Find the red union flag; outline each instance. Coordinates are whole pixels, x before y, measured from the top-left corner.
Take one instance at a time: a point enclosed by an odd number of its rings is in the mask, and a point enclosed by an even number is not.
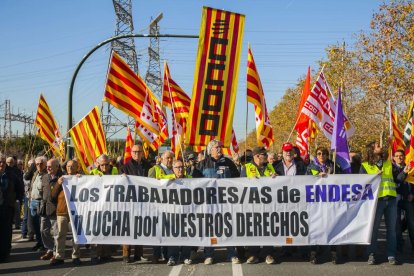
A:
[[[336,103],[329,89],[329,86],[323,73],[323,71],[321,71],[315,84],[311,92],[303,106],[301,113],[306,115],[318,125],[320,130],[324,133],[325,137],[331,141],[332,139],[334,121],[335,117]],[[349,120],[345,117],[345,127],[347,131],[347,137],[349,138],[353,135],[354,131],[354,127],[350,124]]]
[[[188,126],[186,133],[186,144],[200,146],[206,145],[210,140],[215,139],[222,141],[225,147],[229,147],[231,142],[231,133],[232,128],[235,99],[237,92],[237,83],[244,24],[244,15],[234,13],[226,11],[203,7],[202,20],[200,29],[199,42],[190,111]]]

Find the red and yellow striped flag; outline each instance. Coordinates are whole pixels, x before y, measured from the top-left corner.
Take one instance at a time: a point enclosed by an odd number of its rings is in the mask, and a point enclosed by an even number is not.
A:
[[[69,132],[70,133],[78,160],[82,167],[85,173],[88,173],[88,167],[92,166],[97,157],[103,154],[107,153],[106,143],[105,136],[101,122],[100,118],[100,114],[96,105],[91,111],[72,128]]]
[[[43,95],[41,93],[40,97],[36,117],[34,124],[38,128],[37,133],[38,136],[49,144],[50,147],[54,156],[59,157],[65,159],[64,144],[58,128],[57,124],[49,107]]]
[[[164,68],[163,97],[163,105],[164,105],[172,109],[172,129],[171,150],[175,153],[175,157],[178,158],[180,154],[180,150],[183,143],[183,137],[186,131],[187,119],[189,115],[189,108],[191,101],[187,95],[175,81],[171,79],[171,77],[167,63],[165,61]]]
[[[264,93],[258,72],[256,67],[251,49],[249,44],[248,50],[247,73],[247,101],[254,105],[256,121],[256,129],[258,146],[265,146],[266,148],[270,148],[274,141],[273,131],[268,114],[266,104]]]
[[[113,51],[111,57],[111,61],[108,72],[106,86],[104,96],[104,100],[127,114],[136,120],[140,122],[140,117],[144,104],[145,98],[150,90],[145,83],[129,66],[117,53]],[[149,125],[145,127],[151,128]]]
[[[396,111],[391,108],[393,107],[390,108],[391,122],[391,137],[392,151],[392,155],[398,150],[405,150],[405,146],[402,133],[398,126],[398,119]]]
[[[231,131],[233,123],[233,116],[235,103],[235,99],[237,92],[237,83],[244,26],[244,15],[221,10],[203,7],[202,20],[200,30],[196,67],[187,132],[186,133],[186,144],[203,146],[213,139],[222,141],[227,148],[231,142]]]
[[[131,150],[134,144],[134,143],[129,127],[127,127],[127,134],[125,142],[124,156],[123,160],[124,164],[125,164],[132,159],[132,155]]]

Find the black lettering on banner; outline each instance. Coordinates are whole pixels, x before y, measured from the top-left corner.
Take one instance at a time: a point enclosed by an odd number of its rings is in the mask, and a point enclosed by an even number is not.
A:
[[[268,212],[264,212],[266,213],[263,213],[263,236],[268,236],[270,235],[269,228],[269,218],[270,214]]]
[[[222,61],[226,61],[226,56],[227,55],[218,53],[215,51],[219,49],[218,44],[220,44],[224,47],[221,47],[222,51],[223,49],[225,50],[228,43],[228,39],[213,37],[212,36],[210,40],[209,59],[214,60]]]
[[[281,236],[288,236],[289,234],[289,212],[281,212],[281,219],[280,223],[281,231]]]
[[[294,203],[298,203],[300,200],[300,190],[294,188],[289,191],[290,202]]]
[[[151,217],[147,216],[145,216],[144,220],[143,233],[145,237],[147,237],[151,236],[152,225],[151,224],[152,220]]]
[[[143,186],[138,186],[138,202],[148,202],[149,198],[148,192],[148,188],[147,188]]]
[[[130,236],[130,218],[129,213],[130,212],[126,211],[124,213],[123,211],[122,227],[121,232],[121,237]]]
[[[302,236],[307,236],[309,233],[309,227],[307,221],[308,217],[308,213],[304,211],[303,210],[300,214],[300,222],[302,226],[300,230]]]
[[[262,202],[264,204],[268,204],[272,202],[272,198],[270,192],[271,192],[271,188],[267,186],[261,188]]]
[[[193,190],[194,198],[193,200],[195,204],[199,205],[203,203],[204,201],[204,189],[200,188],[196,188]]]
[[[109,224],[110,224],[111,220],[111,216],[110,211],[104,211],[102,221],[102,234],[105,236],[109,236],[111,232],[111,228]]]
[[[99,199],[99,189],[97,188],[92,188],[90,191],[90,201],[93,202],[97,202]]]
[[[81,235],[82,229],[83,216],[81,215],[75,215],[75,212],[73,211],[71,211],[72,215],[74,215],[74,223],[76,231],[76,233],[78,236]]]
[[[229,187],[228,190],[228,196],[229,194],[228,202],[233,204],[238,202],[238,198],[237,193],[238,189],[235,187]]]
[[[262,214],[260,213],[254,213],[254,220],[253,218],[254,224],[254,235],[255,237],[263,235],[262,234]]]
[[[294,236],[296,237],[299,233],[299,214],[296,212],[292,212],[290,216],[290,235],[288,236]]]
[[[125,202],[125,189],[124,185],[115,185],[114,190],[114,202]]]
[[[251,189],[249,189],[249,198],[248,203],[252,204],[255,203],[260,204],[260,197],[259,192],[257,187],[251,187]]]
[[[184,213],[182,215],[181,213],[180,219],[181,217],[180,227],[180,231],[181,235],[179,236],[183,237],[187,237],[187,230],[186,232],[187,226],[187,215],[188,214]]]
[[[156,232],[158,221],[158,217],[154,216],[152,218],[152,236],[154,237],[156,236]]]
[[[191,189],[183,188],[181,190],[180,188],[180,193],[181,205],[191,205],[192,202],[191,193],[192,192]]]
[[[214,234],[213,217],[213,215],[208,213],[206,214],[205,215],[205,236],[208,237],[212,237]]]
[[[71,186],[70,201],[75,202],[79,201],[78,200],[76,196],[76,185],[72,185],[74,186]]]
[[[100,212],[95,212],[93,219],[92,235],[97,236],[100,234],[101,224],[101,220],[102,214],[101,216],[102,211],[98,211]],[[105,211],[108,212],[110,211]]]
[[[173,204],[180,205],[180,203],[178,195],[177,189],[169,189],[169,204]]]
[[[88,211],[87,220],[87,222],[85,234],[87,235],[91,235],[91,211]]]
[[[180,234],[180,214],[178,214],[172,213],[171,215],[170,213],[171,219],[171,232],[173,237],[178,237]]]
[[[215,204],[217,203],[217,199],[216,195],[217,191],[215,187],[206,187],[206,198],[207,204]]]
[[[140,216],[135,216],[134,219],[134,239],[139,239],[137,238],[142,236],[142,230],[140,226],[141,224],[142,226],[142,217]]]
[[[198,236],[201,237],[203,237],[203,222],[204,214],[202,213],[197,213],[198,226],[199,232]],[[208,237],[207,235],[204,236]]]
[[[111,202],[111,191],[113,187],[112,185],[104,185],[104,190],[107,190],[106,196],[106,200],[104,201],[108,202]]]
[[[150,202],[153,203],[161,203],[161,200],[159,195],[158,190],[157,188],[151,188],[150,191]]]
[[[119,211],[115,211],[113,212],[112,225],[112,235],[115,236],[120,236],[121,226],[121,212]]]
[[[194,213],[189,213],[188,216],[188,226],[189,224],[188,235],[190,237],[195,237],[196,235],[196,227],[194,223],[194,221],[196,218]]]
[[[162,189],[162,199],[163,199],[161,203],[168,203],[167,189]]]
[[[214,217],[214,222],[215,236],[217,237],[221,237],[223,233],[224,222],[223,221],[223,217],[221,213],[216,213]]]
[[[277,192],[277,199],[278,203],[288,203],[288,188],[287,186],[283,186],[281,190],[280,188]]]
[[[80,190],[79,195],[79,201],[82,202],[87,202],[89,199],[89,190],[86,188],[84,188]]]
[[[218,133],[218,131],[220,116],[216,114],[201,114],[200,119],[200,125],[199,134],[202,135],[207,135],[216,136]],[[211,128],[207,129],[207,126],[210,121],[211,123]]]
[[[251,212],[247,212],[246,214],[245,212],[246,220],[246,236],[248,237],[252,237],[253,235],[252,229],[251,228],[253,224],[252,220],[252,216],[253,216]]]
[[[271,232],[272,236],[279,236],[279,225],[278,227],[279,219],[279,214],[277,212],[273,212],[270,217]]]
[[[137,202],[137,198],[136,189],[135,185],[129,185],[127,186],[126,199],[125,197],[126,202]]]
[[[227,203],[226,196],[226,187],[218,187],[218,195],[219,199],[218,200],[220,204],[222,204]]]
[[[162,215],[162,236],[165,237],[170,237],[170,213],[167,213],[163,212]]]
[[[246,231],[245,226],[245,218],[243,213],[236,213],[236,235],[240,237],[244,237],[246,233],[244,232]]]
[[[224,223],[226,226],[226,228],[224,230],[224,234],[227,238],[228,237],[232,236],[232,223],[231,225],[232,218],[231,213],[226,212],[224,215]]]

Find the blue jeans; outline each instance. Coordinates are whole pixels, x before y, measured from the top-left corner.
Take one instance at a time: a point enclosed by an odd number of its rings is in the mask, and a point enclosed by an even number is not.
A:
[[[36,237],[37,244],[39,245],[43,245],[43,242],[41,237],[40,224],[40,217],[37,213],[37,209],[39,208],[40,202],[39,200],[33,200],[33,198],[30,202],[30,214],[32,218],[33,229],[35,233]]]
[[[23,204],[24,208],[24,212],[23,210],[24,215],[22,223],[22,236],[25,237],[27,236],[29,231],[28,228],[28,216],[30,215],[29,212],[28,199],[25,195],[24,198]]]
[[[368,248],[368,254],[375,254],[377,250],[378,233],[382,216],[384,215],[385,217],[386,228],[387,254],[388,257],[395,257],[396,255],[397,240],[396,235],[397,206],[397,201],[395,197],[390,197],[387,199],[379,198],[376,210],[374,224],[372,232],[371,243]]]

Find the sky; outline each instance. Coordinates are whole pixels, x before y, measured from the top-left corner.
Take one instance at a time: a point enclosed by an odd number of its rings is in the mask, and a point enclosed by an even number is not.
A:
[[[176,0],[172,1],[152,0],[132,0],[132,13],[135,33],[148,33],[148,25],[158,14],[163,13],[163,17],[159,24],[161,34],[176,34],[199,35],[202,7],[206,6],[240,13],[246,15],[233,126],[240,141],[246,135],[246,79],[247,45],[250,43],[264,90],[268,110],[272,110],[289,87],[294,87],[298,80],[305,75],[308,66],[317,71],[317,62],[325,57],[325,48],[330,45],[344,42],[351,46],[359,32],[367,31],[373,14],[384,1],[374,0],[354,0],[340,1],[318,0],[277,0],[255,1],[251,0],[205,1]],[[71,79],[76,68],[83,56],[99,43],[114,35],[116,20],[112,0],[1,0],[0,8],[0,112],[4,112],[4,101],[10,100],[13,113],[36,114],[39,95],[43,93],[63,133],[67,133],[68,93]],[[96,105],[101,107],[110,52],[109,47],[102,47],[93,54],[82,67],[76,80],[73,99],[73,113],[76,123]],[[160,42],[161,70],[165,59],[168,63],[172,79],[180,85],[187,94],[191,97],[198,43],[198,39],[163,38]],[[149,44],[149,38],[136,38],[135,44],[139,60],[140,75],[144,77],[148,66],[147,48]],[[255,129],[253,107],[248,108],[248,131]],[[22,131],[22,124],[13,123],[13,132]],[[3,134],[4,121],[0,120],[0,138]],[[113,137],[124,138],[125,130]],[[126,115],[119,114],[120,120],[126,120]],[[273,132],[278,136],[277,127]]]

